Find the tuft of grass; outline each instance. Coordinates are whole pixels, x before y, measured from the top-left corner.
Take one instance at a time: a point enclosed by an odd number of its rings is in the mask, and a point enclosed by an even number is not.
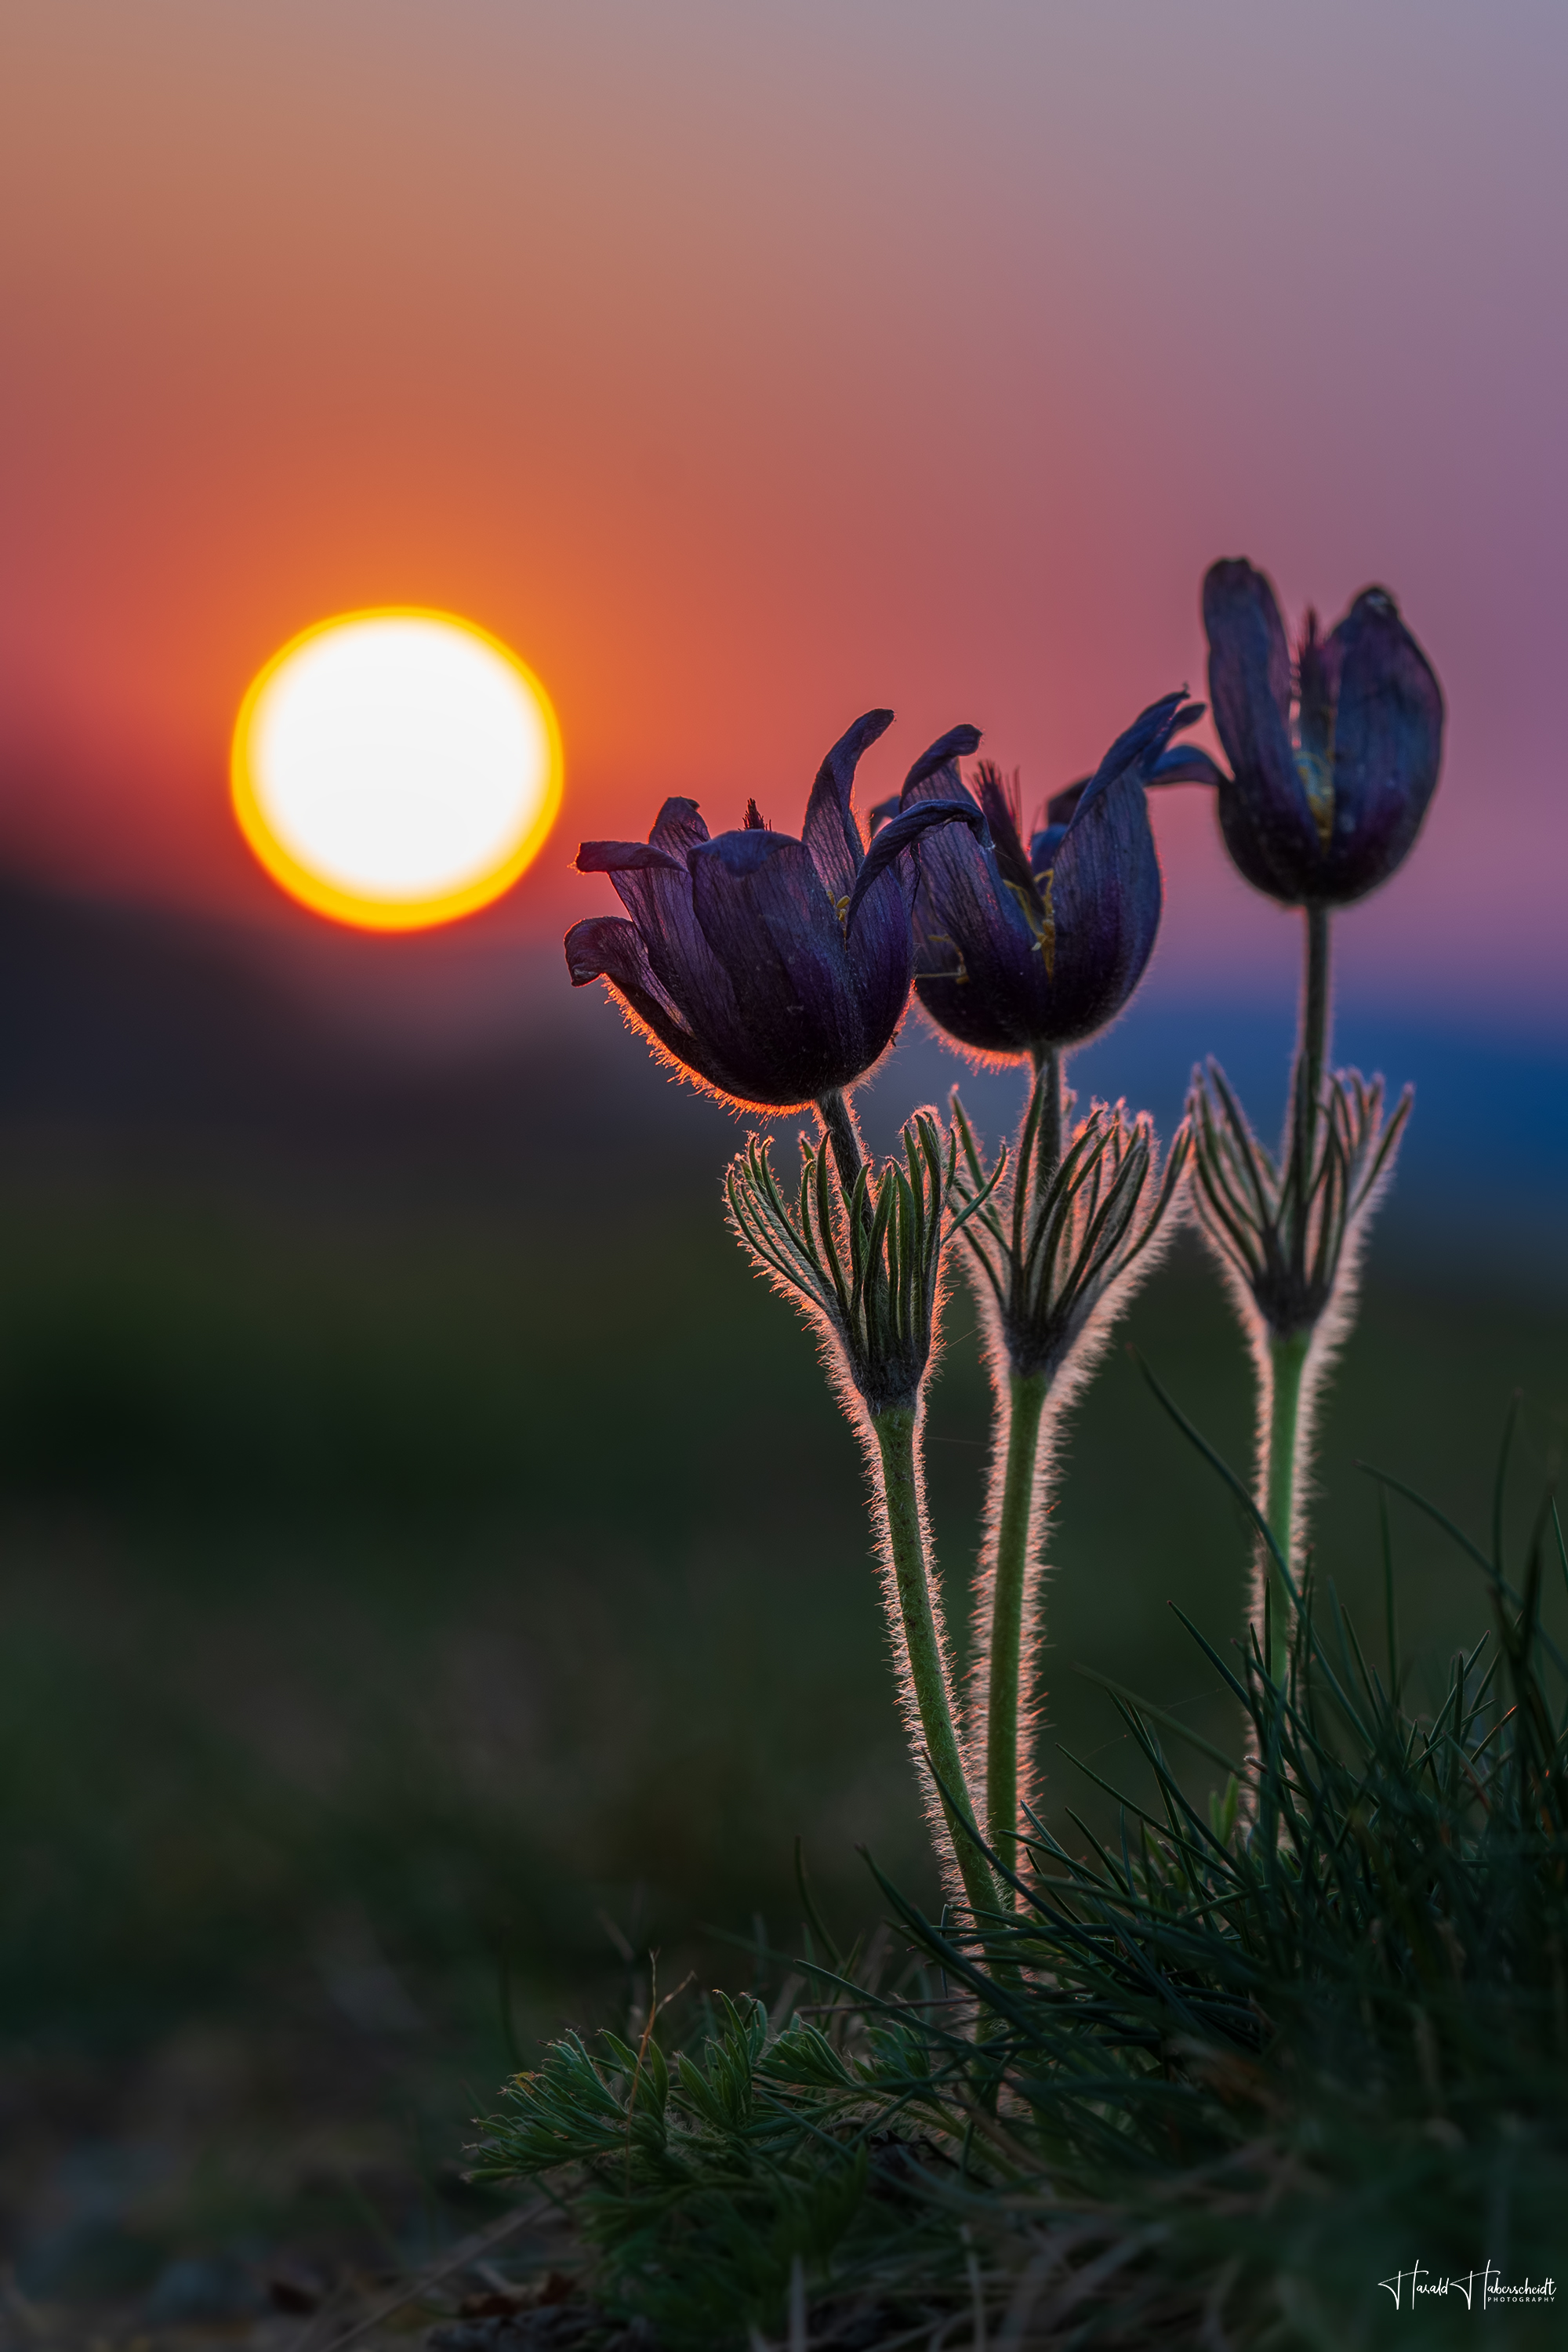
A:
[[[653,2010],[637,2039],[564,2040],[509,2084],[478,2157],[481,2175],[554,2179],[595,2251],[605,2307],[649,2321],[672,2347],[739,2341],[751,2330],[820,2345],[889,2344],[941,2329],[946,2343],[1376,2344],[1401,2315],[1382,2281],[1420,2261],[1431,2275],[1540,2279],[1560,2257],[1568,2192],[1568,1664],[1541,1621],[1547,1580],[1568,1579],[1568,1550],[1549,1499],[1510,1574],[1498,1507],[1490,1549],[1441,1522],[1484,1579],[1491,1619],[1428,1710],[1411,1706],[1400,1669],[1392,1564],[1375,1662],[1327,1580],[1300,1594],[1287,1677],[1273,1682],[1257,1645],[1230,1658],[1187,1627],[1240,1718],[1235,1756],[1112,1685],[1107,1694],[1148,1775],[1146,1794],[1120,1793],[1109,1838],[1079,1821],[1080,1852],[1037,1823],[1014,1916],[929,1917],[877,1873],[904,1958],[837,1957],[818,1920],[773,2004],[718,1999],[667,2054]],[[1471,2307],[1456,2293],[1422,2309],[1425,2342],[1464,2341]],[[1225,1778],[1201,1802],[1165,1753],[1176,1733]],[[1543,2341],[1540,2309],[1489,2313],[1489,2342]]]

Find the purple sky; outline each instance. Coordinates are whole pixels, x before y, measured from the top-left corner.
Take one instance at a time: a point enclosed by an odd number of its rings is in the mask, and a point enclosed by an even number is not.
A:
[[[1568,13],[1560,5],[1124,0],[779,5],[258,0],[57,0],[9,14],[0,48],[0,252],[10,352],[0,392],[0,855],[27,871],[306,929],[246,861],[224,795],[227,730],[248,676],[299,626],[367,602],[428,602],[468,613],[512,642],[552,688],[566,733],[568,794],[558,835],[510,903],[466,928],[468,944],[552,936],[605,893],[566,870],[578,836],[644,830],[664,792],[693,791],[718,826],[752,793],[792,829],[818,754],[858,709],[889,700],[900,713],[869,782],[882,793],[928,737],[965,718],[1038,796],[1085,767],[1145,699],[1203,671],[1196,588],[1214,555],[1244,552],[1272,572],[1293,617],[1312,598],[1331,621],[1369,580],[1392,586],[1442,676],[1452,712],[1448,769],[1425,836],[1397,880],[1342,926],[1347,987],[1394,1007],[1557,1029],[1568,992],[1568,832],[1556,709],[1564,604]],[[1291,926],[1228,872],[1200,796],[1161,812],[1170,904],[1153,984],[1191,992],[1289,986]]]

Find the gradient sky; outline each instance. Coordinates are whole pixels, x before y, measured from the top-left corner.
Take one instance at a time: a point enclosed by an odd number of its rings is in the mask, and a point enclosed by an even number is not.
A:
[[[249,863],[226,812],[226,740],[249,676],[296,629],[334,610],[401,600],[457,608],[508,638],[550,686],[566,736],[568,795],[558,833],[514,898],[469,930],[543,937],[607,897],[568,869],[578,836],[643,832],[666,792],[692,792],[718,830],[752,793],[792,831],[820,751],[861,708],[890,701],[900,722],[867,767],[879,795],[929,738],[963,718],[1038,796],[1086,768],[1143,701],[1203,672],[1197,583],[1214,555],[1246,552],[1330,619],[1371,579],[1392,586],[1443,677],[1452,713],[1447,775],[1425,836],[1401,877],[1342,927],[1354,983],[1407,1007],[1568,1026],[1567,821],[1559,740],[1568,419],[1568,11],[1558,1],[952,0],[21,0],[0,32],[0,251],[8,358],[0,377],[0,861],[68,884],[307,929]],[[1181,794],[1159,813],[1170,899],[1160,967],[1172,985],[1228,989],[1293,964],[1290,927],[1225,866],[1205,796]]]

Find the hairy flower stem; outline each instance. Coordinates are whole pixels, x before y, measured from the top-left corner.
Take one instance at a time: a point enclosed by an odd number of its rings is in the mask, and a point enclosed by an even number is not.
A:
[[[1286,1562],[1292,1565],[1298,1504],[1298,1458],[1303,1435],[1303,1379],[1311,1333],[1300,1333],[1285,1338],[1271,1337],[1268,1343],[1271,1391],[1265,1514],[1269,1529]],[[1283,1688],[1289,1665],[1291,1604],[1271,1560],[1265,1560],[1260,1572],[1264,1589],[1264,1646],[1271,1678]]]
[[[1292,1076],[1293,1143],[1297,1184],[1291,1246],[1298,1271],[1306,1265],[1308,1209],[1327,1047],[1330,1004],[1330,909],[1315,905],[1305,908],[1305,957],[1297,1051]]]
[[[1018,1869],[1021,1709],[1024,1655],[1023,1626],[1035,1521],[1036,1479],[1042,1417],[1049,1386],[1046,1374],[1013,1375],[1008,1380],[1008,1438],[994,1566],[986,1723],[985,1780],[988,1832],[993,1848],[1014,1871]]]
[[[822,1131],[830,1143],[841,1187],[847,1202],[865,1164],[864,1151],[858,1126],[847,1095],[840,1089],[831,1089],[816,1101],[814,1105]]]
[[[1315,1097],[1326,1059],[1330,1002],[1330,908],[1315,904],[1306,908],[1307,943],[1303,1011],[1303,1038]]]
[[[955,1802],[941,1800],[954,1857],[970,1906],[979,1920],[996,1913],[1000,1905],[990,1868],[975,1840],[973,1819],[931,1597],[916,1448],[916,1414],[912,1406],[889,1406],[871,1419],[879,1454],[889,1544],[910,1681],[924,1744],[935,1775]]]
[[[1041,1424],[1050,1383],[1045,1373],[1021,1374],[1010,1368],[1007,1387],[1007,1443],[995,1538],[986,1701],[985,1777],[987,1830],[993,1848],[1015,1872],[1018,1867],[1024,1624],[1036,1522],[1036,1492]],[[1058,1048],[1045,1048],[1037,1059],[1034,1091],[1039,1105],[1034,1184],[1037,1197],[1047,1188],[1060,1162],[1063,1133],[1063,1059]]]
[[[1040,1114],[1037,1145],[1037,1191],[1043,1191],[1047,1186],[1061,1160],[1064,1122],[1063,1085],[1065,1060],[1059,1048],[1051,1046],[1041,1049],[1035,1057],[1035,1088],[1040,1099]]]
[[[1331,995],[1330,912],[1324,906],[1305,907],[1305,955],[1297,1049],[1292,1076],[1292,1203],[1288,1244],[1298,1277],[1305,1274],[1310,1243],[1310,1212],[1328,1038]],[[1262,1466],[1260,1503],[1279,1549],[1292,1569],[1298,1524],[1300,1475],[1306,1450],[1306,1421],[1310,1400],[1303,1381],[1312,1333],[1310,1328],[1291,1332],[1270,1331],[1268,1338],[1269,1395],[1266,1460]],[[1271,1677],[1282,1685],[1289,1661],[1291,1610],[1289,1595],[1278,1581],[1271,1561],[1263,1561],[1258,1573],[1263,1593],[1262,1642]]]

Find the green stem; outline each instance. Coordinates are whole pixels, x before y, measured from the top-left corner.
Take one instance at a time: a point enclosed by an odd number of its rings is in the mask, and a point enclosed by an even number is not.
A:
[[[863,1147],[852,1109],[844,1091],[831,1088],[814,1104],[822,1130],[831,1145],[846,1202],[865,1164]]]
[[[1000,1908],[991,1870],[975,1841],[973,1813],[956,1732],[936,1623],[926,1558],[916,1445],[916,1413],[910,1406],[892,1406],[872,1418],[879,1452],[889,1546],[908,1664],[925,1747],[936,1776],[957,1802],[942,1799],[942,1808],[959,1871],[971,1908],[980,1919]]]
[[[1321,905],[1305,907],[1305,950],[1296,1056],[1292,1076],[1290,1152],[1287,1182],[1288,1222],[1285,1238],[1289,1262],[1299,1282],[1304,1282],[1311,1238],[1310,1232],[1323,1073],[1327,1057],[1331,998],[1330,909]],[[1300,1465],[1303,1442],[1303,1375],[1312,1332],[1309,1329],[1268,1335],[1271,1395],[1265,1481],[1265,1511],[1271,1532],[1287,1563],[1293,1568]],[[1289,1653],[1292,1604],[1269,1562],[1263,1576],[1263,1641],[1271,1675],[1283,1685]]]
[[[1018,1868],[1021,1696],[1025,1662],[1023,1631],[1028,1575],[1031,1565],[1036,1477],[1040,1431],[1049,1381],[1044,1372],[1021,1376],[1010,1375],[1008,1437],[993,1577],[986,1725],[986,1804],[990,1843],[1010,1868]]]
[[[986,1822],[993,1848],[1016,1870],[1019,1845],[1020,1738],[1024,1670],[1024,1622],[1031,1566],[1037,1469],[1043,1412],[1050,1383],[1046,1372],[1021,1373],[1012,1365],[1007,1370],[1007,1443],[996,1521],[987,1644],[989,1663],[985,1723]],[[1033,1054],[1034,1081],[1024,1129],[1035,1120],[1033,1154],[1016,1150],[1013,1203],[1012,1281],[1016,1297],[1033,1226],[1062,1160],[1064,1056],[1056,1046],[1041,1046]],[[995,1380],[998,1410],[1002,1402],[999,1369]]]
[[[1309,1237],[1308,1227],[1322,1077],[1327,1054],[1330,1000],[1330,909],[1311,904],[1304,908],[1306,925],[1304,969],[1292,1095],[1294,1130],[1292,1141],[1293,1204],[1289,1241],[1292,1261],[1299,1274],[1305,1266]]]
[[[1293,1549],[1302,1428],[1303,1379],[1311,1334],[1305,1332],[1285,1338],[1270,1337],[1271,1398],[1265,1512],[1269,1529],[1286,1562],[1294,1570]],[[1283,1687],[1289,1652],[1291,1606],[1288,1593],[1270,1559],[1266,1565],[1266,1641],[1270,1675]]]
[[[1034,1176],[1034,1191],[1037,1200],[1044,1193],[1061,1161],[1063,1139],[1063,1084],[1066,1060],[1059,1048],[1050,1046],[1039,1049],[1035,1056],[1035,1089],[1040,1100]]]
[[[1330,1003],[1330,908],[1311,904],[1305,909],[1307,936],[1301,1023],[1302,1048],[1315,1097],[1326,1059]]]

